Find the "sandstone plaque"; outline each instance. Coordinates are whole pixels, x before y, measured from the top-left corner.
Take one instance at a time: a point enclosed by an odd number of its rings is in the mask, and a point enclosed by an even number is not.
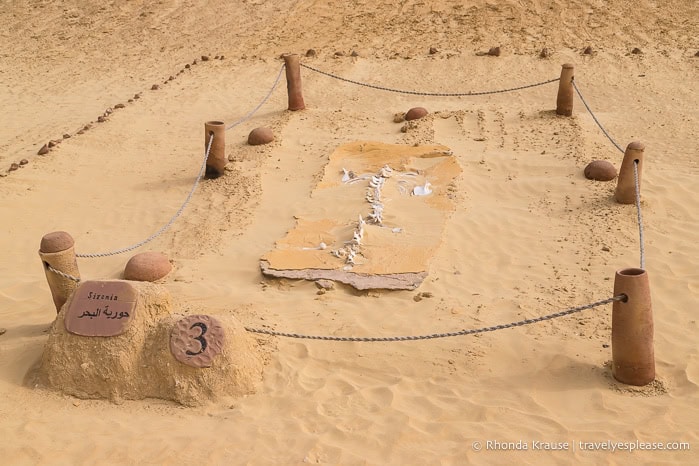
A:
[[[171,333],[170,344],[170,351],[176,359],[184,364],[198,368],[211,367],[213,359],[221,352],[225,339],[225,333],[220,321],[208,315],[192,315],[179,320],[174,326]]]
[[[124,333],[133,319],[138,293],[132,285],[125,281],[88,281],[82,283],[76,291],[66,312],[65,321],[65,327],[68,332],[83,336],[99,336],[106,337],[119,335]]]

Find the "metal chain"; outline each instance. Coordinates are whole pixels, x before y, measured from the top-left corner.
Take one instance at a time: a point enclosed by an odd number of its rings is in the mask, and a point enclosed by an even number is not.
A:
[[[53,268],[52,266],[47,263],[46,264],[47,269],[53,273],[63,277],[71,280],[77,283],[81,283],[81,279],[79,278],[66,273]]]
[[[572,84],[578,95],[595,122],[604,134],[609,140],[620,152],[624,153],[624,150],[615,142],[602,125],[594,114],[581,93],[576,84],[573,78]]]
[[[245,327],[246,331],[253,333],[292,338],[333,341],[358,342],[382,342],[405,341],[426,340],[483,333],[531,324],[568,315],[614,302],[626,299],[626,295],[621,295],[586,305],[573,308],[556,313],[532,319],[528,319],[511,323],[475,329],[465,330],[454,332],[430,334],[426,335],[382,337],[348,337],[326,336],[308,335],[292,333],[287,333],[270,330]]]
[[[282,65],[278,75],[272,87],[268,93],[262,101],[251,111],[239,120],[227,126],[225,130],[229,130],[238,125],[250,119],[267,101],[271,96],[278,84],[282,75],[285,65]]]
[[[144,240],[130,246],[113,251],[100,253],[76,254],[76,257],[85,258],[93,258],[104,257],[121,254],[138,248],[146,244],[159,236],[167,230],[178,218],[191,200],[192,197],[206,169],[206,165],[214,138],[214,134],[211,133],[204,159],[197,177],[188,195],[183,203],[177,211],[164,226]]]
[[[635,193],[636,198],[637,218],[639,229],[640,253],[640,268],[645,270],[645,260],[644,237],[644,232],[640,200],[640,191],[638,169],[638,165],[639,161],[635,160],[633,165],[634,169]]]
[[[402,90],[364,83],[345,78],[326,72],[322,71],[310,66],[303,64],[299,65],[310,70],[339,80],[350,83],[374,89],[392,92],[405,94],[426,96],[447,97],[476,96],[503,93],[525,89],[552,83],[561,80],[558,78],[532,84],[500,90],[457,93],[433,93],[416,91]]]

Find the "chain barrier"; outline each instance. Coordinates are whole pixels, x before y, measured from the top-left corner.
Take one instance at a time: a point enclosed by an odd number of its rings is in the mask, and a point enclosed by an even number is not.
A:
[[[299,65],[317,73],[343,81],[357,85],[379,90],[412,95],[444,97],[478,96],[510,92],[539,86],[559,81],[561,78],[557,78],[532,84],[506,89],[490,91],[472,91],[461,93],[434,93],[395,89],[356,81],[329,73],[304,64]]]
[[[206,163],[208,159],[214,137],[213,132],[210,137],[203,162],[202,162],[200,170],[190,192],[183,203],[177,211],[164,226],[147,238],[133,245],[113,251],[100,253],[76,254],[76,257],[83,258],[95,258],[111,256],[121,254],[138,248],[148,243],[158,237],[168,229],[178,218],[189,203],[206,169]]]
[[[572,83],[574,88],[587,110],[590,114],[595,122],[604,134],[609,140],[620,152],[624,153],[624,151],[614,140],[608,133],[599,121],[585,100],[582,94],[578,88],[574,79],[573,78]]]
[[[614,297],[544,316],[510,323],[475,329],[463,330],[455,332],[429,334],[425,335],[380,337],[349,337],[308,335],[280,332],[270,330],[245,327],[246,331],[253,333],[290,338],[332,341],[355,342],[381,342],[410,341],[435,339],[458,336],[471,335],[527,325],[568,315],[611,303],[615,301],[622,301],[628,298],[623,294]]]
[[[243,123],[251,118],[268,100],[271,96],[273,92],[276,88],[280,80],[285,67],[285,65],[282,65],[277,77],[272,87],[262,101],[251,111],[239,120],[225,127],[226,131],[227,131]]]
[[[640,268],[645,270],[645,260],[644,237],[644,232],[641,208],[640,197],[640,191],[638,169],[638,161],[634,161],[634,171],[635,191],[637,214],[637,218],[639,229],[640,255]]]
[[[71,280],[77,283],[81,283],[81,279],[79,278],[66,273],[53,268],[52,266],[47,263],[46,264],[47,269],[53,273],[63,277]]]

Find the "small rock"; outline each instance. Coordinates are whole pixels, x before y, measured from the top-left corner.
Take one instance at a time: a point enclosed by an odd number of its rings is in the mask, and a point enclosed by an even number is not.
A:
[[[161,279],[166,276],[172,269],[172,265],[164,254],[156,252],[143,252],[135,255],[128,261],[124,271],[124,280],[146,281],[151,282]]]
[[[125,108],[125,105],[121,103],[117,104],[116,104],[114,108],[117,109],[121,109]]]
[[[44,155],[49,153],[49,148],[47,144],[45,144],[39,149],[38,154],[39,155]]]
[[[151,90],[157,90],[159,89],[159,85],[155,84],[153,84],[151,88]]]
[[[97,121],[98,123],[102,123],[107,121],[107,118],[103,116],[98,116]]]
[[[434,296],[432,292],[424,292],[420,293],[423,298],[432,298]]]
[[[81,403],[79,403],[81,402],[77,400],[73,402],[73,406],[78,407],[79,407]]]
[[[438,49],[434,47],[430,47],[429,50],[429,54],[432,55],[433,55],[439,52],[439,50]]]
[[[67,139],[71,137],[71,135],[67,133],[62,135],[63,139]]]
[[[82,129],[83,131],[87,131],[91,129],[92,127],[92,125],[90,124],[85,125]]]
[[[697,51],[694,55],[694,57],[699,57],[699,51]]]
[[[308,57],[316,57],[317,54],[315,50],[313,49],[308,49],[306,52],[305,56]]]
[[[631,52],[632,54],[639,55],[643,53],[641,49],[637,47],[635,47]]]
[[[405,121],[405,113],[401,112],[395,114],[394,115],[393,119],[394,123],[403,123],[401,122]]]
[[[170,77],[169,75],[168,81],[172,81],[176,78],[175,77],[171,75]]]
[[[334,282],[331,280],[324,279],[320,279],[315,281],[315,284],[319,289],[330,290],[334,289]]]
[[[86,132],[84,131],[86,130],[82,129],[78,131],[77,134],[80,135],[84,134]]]
[[[19,165],[22,166],[26,165],[30,162],[26,159],[22,159],[21,161],[20,159]]]
[[[604,348],[608,348],[611,346],[608,344],[602,344],[602,347]]]
[[[318,295],[322,295],[326,293],[327,291],[324,289],[320,289],[315,293]]]
[[[185,67],[185,69],[190,69],[191,65],[190,64],[186,64]]]
[[[203,55],[202,54],[201,59],[202,62],[209,61],[209,56]]]
[[[584,174],[586,178],[598,181],[609,181],[614,179],[617,175],[617,171],[613,164],[607,161],[601,160],[596,160],[589,163],[584,170]]]
[[[140,94],[135,94],[133,98],[135,100],[141,99],[140,98]]]
[[[336,51],[334,54],[335,57],[341,57],[345,56],[345,53],[342,51]]]
[[[400,129],[401,132],[403,133],[407,133],[409,129],[409,125],[408,124],[404,124]]]
[[[113,109],[111,108],[107,108],[104,113],[105,116],[110,114],[113,113]]]
[[[360,55],[357,51],[353,50],[350,55],[352,56],[350,57],[359,57]]]
[[[221,56],[217,55],[213,58],[216,60],[220,58],[220,57]]]
[[[501,54],[501,49],[498,45],[497,47],[491,47],[487,53],[488,56],[492,56],[499,57]]]
[[[220,58],[220,60],[224,60],[225,56],[223,55],[221,55]]]
[[[259,127],[254,129],[249,133],[248,140],[248,145],[260,145],[269,143],[274,140],[274,135],[271,129],[267,127]]]
[[[134,99],[128,99],[127,102],[129,103],[133,103],[134,101]]]
[[[603,246],[602,249],[602,251],[606,252],[610,252],[612,250],[607,246]]]
[[[198,62],[197,58],[196,60],[195,58],[192,63],[192,65],[196,65]]]
[[[419,302],[423,299],[422,298],[421,294],[418,294],[414,296],[413,299],[415,302]]]
[[[594,52],[593,51],[592,47],[588,45],[583,51],[583,54],[590,55]]]
[[[546,58],[550,57],[551,54],[548,48],[543,48],[540,53],[539,56],[541,58]]]
[[[50,140],[48,144],[48,148],[52,148],[56,146],[58,143],[58,141],[54,140]]]
[[[16,163],[12,163],[8,171],[13,171],[18,170],[20,166]]]
[[[408,121],[414,120],[422,118],[428,114],[429,113],[425,108],[421,107],[414,107],[409,110],[405,115],[405,120]]]
[[[4,335],[7,331],[5,328],[0,328],[0,335]]]

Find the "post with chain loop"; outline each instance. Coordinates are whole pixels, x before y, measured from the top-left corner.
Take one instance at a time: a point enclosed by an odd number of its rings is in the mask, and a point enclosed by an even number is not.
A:
[[[211,179],[221,177],[225,172],[225,167],[228,161],[225,154],[225,124],[220,121],[209,121],[205,123],[205,128],[204,149],[209,151],[208,157],[206,163],[206,177]],[[213,141],[210,140],[213,135]]]
[[[615,301],[613,305],[612,324],[612,347],[613,363],[612,372],[615,379],[626,384],[638,386],[647,385],[655,379],[655,368],[653,338],[654,330],[648,274],[645,270],[638,268],[631,268],[618,271],[615,276],[614,291],[615,296],[622,294],[626,296],[625,300]]]
[[[574,69],[574,64],[563,64],[560,77],[557,98],[556,114],[566,116],[572,116],[573,110],[574,88],[573,89]]]
[[[39,253],[44,269],[47,280],[57,312],[59,312],[61,308],[78,285],[78,282],[68,277],[80,277],[74,249],[74,241],[69,233],[61,231],[46,234],[41,240]],[[48,268],[63,272],[63,276],[52,271]]]
[[[615,198],[618,203],[625,204],[633,204],[636,200],[636,181],[635,173],[637,170],[638,178],[638,186],[640,194],[641,175],[642,171],[645,145],[640,142],[634,141],[627,146],[619,173],[615,194]],[[634,164],[638,165],[634,169]]]
[[[298,54],[284,54],[283,58],[285,62],[286,77],[287,81],[288,101],[288,109],[292,111],[302,110],[305,109],[305,105],[303,97],[302,88],[300,66],[300,58]]]

